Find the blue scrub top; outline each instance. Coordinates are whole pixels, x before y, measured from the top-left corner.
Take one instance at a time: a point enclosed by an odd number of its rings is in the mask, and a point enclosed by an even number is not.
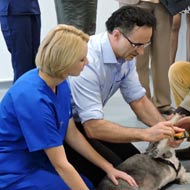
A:
[[[48,148],[62,145],[66,134],[69,120],[71,116],[70,91],[67,81],[63,81],[57,88],[57,94],[55,94],[39,76],[38,73],[38,69],[33,69],[20,77],[12,87],[8,91],[4,97],[0,105],[0,188],[4,188],[18,181],[32,172],[41,168],[49,170],[53,168],[43,150]]]

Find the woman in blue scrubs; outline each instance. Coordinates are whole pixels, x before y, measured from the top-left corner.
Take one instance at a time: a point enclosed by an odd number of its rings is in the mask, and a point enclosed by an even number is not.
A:
[[[36,61],[37,68],[29,71],[19,78],[9,90],[4,97],[0,105],[0,189],[7,190],[68,190],[66,189],[78,190],[93,189],[93,186],[89,180],[78,173],[75,169],[69,162],[65,153],[63,141],[67,142],[72,148],[105,171],[110,179],[116,184],[118,183],[117,179],[121,178],[125,180],[133,186],[136,186],[134,179],[125,173],[116,169],[93,149],[88,143],[75,126],[71,114],[70,91],[67,79],[68,76],[78,76],[88,62],[86,57],[88,36],[81,31],[71,26],[63,25],[59,25],[51,30],[41,44],[37,54]]]

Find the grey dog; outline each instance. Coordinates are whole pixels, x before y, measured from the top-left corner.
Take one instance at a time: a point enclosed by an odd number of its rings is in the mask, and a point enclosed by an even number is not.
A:
[[[181,184],[186,184],[190,183],[190,173],[187,173],[185,169],[179,161],[177,157],[175,156],[175,152],[174,148],[173,148],[168,145],[168,141],[169,140],[165,139],[158,142],[150,143],[145,153],[143,154],[137,154],[129,158],[119,165],[117,168],[125,172],[130,175],[137,181],[138,187],[133,187],[123,180],[119,180],[119,185],[116,186],[106,177],[101,181],[97,189],[98,190],[156,190],[160,189],[172,181],[177,180]]]

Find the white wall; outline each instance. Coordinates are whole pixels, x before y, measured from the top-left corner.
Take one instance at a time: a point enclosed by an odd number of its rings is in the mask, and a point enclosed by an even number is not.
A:
[[[54,0],[39,0],[41,12],[42,26],[41,31],[41,35],[42,39],[50,29],[56,25],[56,15],[55,11]],[[13,74],[10,55],[7,49],[1,32],[0,33],[0,81],[3,81],[12,80],[13,76]],[[105,29],[104,24],[105,20],[109,17],[112,12],[118,8],[118,3],[114,0],[99,0],[98,4],[97,23],[97,32],[101,32]]]
[[[176,57],[176,61],[182,60],[186,60],[186,17],[184,16],[187,16],[183,14],[182,17],[182,22],[179,35],[179,42],[178,49]]]
[[[43,38],[50,29],[56,25],[56,16],[55,11],[54,0],[39,0],[41,12],[42,25],[41,32],[41,36],[42,40]],[[13,76],[13,74],[10,55],[7,49],[1,32],[0,33],[0,81],[8,81],[12,80]],[[96,32],[98,33],[104,31],[105,29],[105,22],[112,12],[118,8],[118,4],[119,3],[114,0],[100,0],[98,1],[97,24],[97,28]],[[177,56],[177,60],[184,58],[185,60],[185,48],[184,44],[185,38],[184,29],[183,29],[180,35],[181,41],[180,39],[179,50]],[[183,20],[183,25],[182,23],[183,28],[184,28],[185,24],[184,19]]]

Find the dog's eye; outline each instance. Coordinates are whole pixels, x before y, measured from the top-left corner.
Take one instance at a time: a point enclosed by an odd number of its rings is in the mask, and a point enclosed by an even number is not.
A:
[[[172,156],[172,152],[169,151],[163,154],[163,158],[171,158]]]

